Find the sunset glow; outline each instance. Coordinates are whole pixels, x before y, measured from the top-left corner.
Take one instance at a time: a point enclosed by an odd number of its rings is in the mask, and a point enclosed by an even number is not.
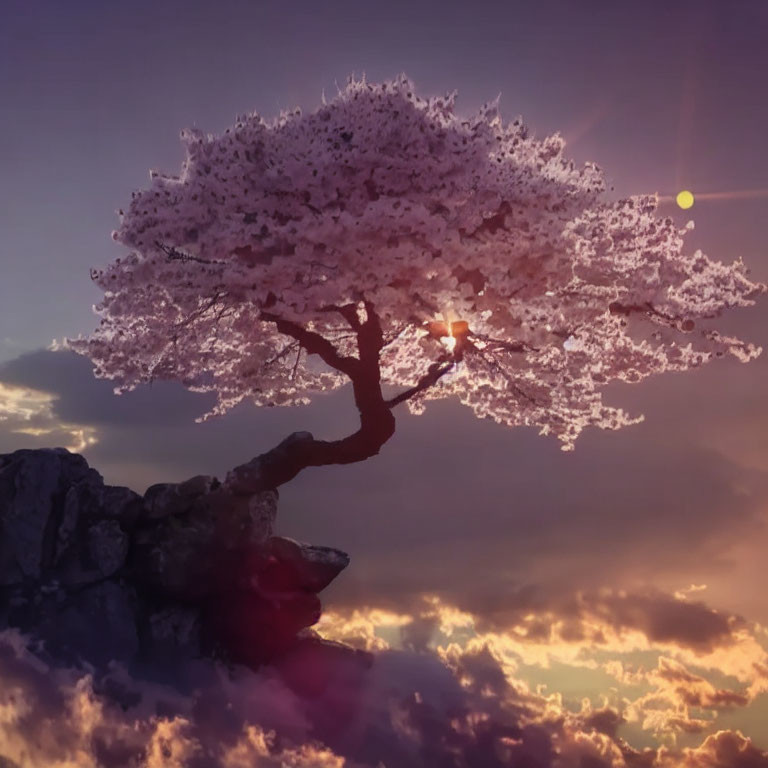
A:
[[[453,323],[447,323],[447,336],[443,337],[443,341],[449,353],[453,354],[456,346],[456,338],[453,331]]]
[[[31,388],[5,385],[0,380],[0,427],[25,438],[30,445],[49,444],[60,445],[74,452],[82,451],[97,442],[96,430],[91,427],[62,422],[55,414],[55,396]]]
[[[689,209],[693,206],[694,202],[694,197],[692,193],[688,190],[684,190],[679,192],[676,198],[676,201],[679,207],[684,210]]]
[[[768,97],[768,0],[597,0],[317,2],[6,0],[0,17],[0,768],[768,768]]]

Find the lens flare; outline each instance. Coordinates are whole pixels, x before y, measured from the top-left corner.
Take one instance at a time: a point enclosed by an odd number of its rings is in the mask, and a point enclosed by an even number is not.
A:
[[[693,206],[694,202],[694,195],[688,190],[682,190],[677,194],[676,199],[677,204],[680,208],[685,210],[689,209]]]
[[[729,201],[768,198],[768,188],[732,190],[717,192],[697,193],[696,197],[688,190],[683,190],[675,196],[671,195],[658,195],[657,200],[659,204],[664,204],[675,203],[679,206],[684,209],[690,208],[695,202],[706,201]]]
[[[453,354],[456,346],[456,338],[453,332],[452,323],[447,323],[448,335],[443,338],[443,342],[449,352],[449,353]]]

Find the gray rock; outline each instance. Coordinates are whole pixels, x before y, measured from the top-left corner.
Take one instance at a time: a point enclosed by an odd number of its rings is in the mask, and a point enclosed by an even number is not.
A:
[[[242,518],[242,528],[245,532],[250,543],[258,543],[263,544],[273,533],[277,510],[277,491],[265,491],[249,497],[246,508],[248,514]]]
[[[33,632],[43,640],[47,651],[57,658],[72,662],[85,659],[96,665],[107,665],[111,660],[127,661],[136,657],[139,647],[137,624],[137,603],[134,591],[110,580],[69,594],[63,603],[54,595],[43,598],[28,619],[23,629]]]
[[[97,473],[91,471],[83,458],[61,449],[46,449],[41,451],[21,450],[5,457],[0,467],[0,585],[16,584],[25,579],[39,579],[54,559],[56,539],[63,512],[63,503],[68,487],[76,483],[101,480]]]
[[[4,465],[0,473],[0,561],[6,567],[0,575],[0,584],[6,585],[16,583],[24,578],[40,578],[45,535],[60,480],[60,455],[47,451],[34,466],[22,456]]]
[[[267,541],[267,551],[270,559],[263,572],[259,576],[259,583],[264,589],[272,591],[295,590],[318,592],[328,586],[349,563],[349,555],[337,549],[304,543],[286,537],[274,536]]]
[[[368,652],[352,648],[341,643],[323,639],[312,630],[306,629],[298,632],[296,644],[276,662],[276,666],[286,684],[299,695],[309,698],[321,697],[328,689],[347,691],[361,681],[363,675],[373,665],[373,655]],[[338,710],[334,708],[328,715],[338,717]]]
[[[54,559],[54,565],[58,565],[67,551],[69,550],[73,543],[77,528],[80,512],[80,500],[76,485],[67,490],[64,500],[64,506],[57,535]]]
[[[0,456],[0,630],[12,625],[42,640],[52,655],[73,662],[83,659],[102,667],[113,659],[127,662],[189,659],[205,653],[223,653],[232,660],[256,666],[294,649],[298,633],[318,620],[321,606],[316,593],[326,587],[350,561],[346,553],[273,535],[277,506],[277,492],[222,485],[213,477],[200,475],[183,482],[154,485],[143,498],[127,488],[108,486],[82,457],[61,449],[22,451]],[[300,432],[288,439],[282,449],[308,437]]]
[[[231,470],[225,478],[224,485],[231,493],[244,495],[248,495],[262,491],[271,487],[272,468],[288,454],[296,450],[301,450],[302,445],[311,444],[314,439],[310,432],[301,431],[292,433],[277,446],[268,452],[256,457],[250,461]]]
[[[200,624],[200,616],[199,611],[193,608],[178,606],[171,606],[153,613],[149,618],[149,625],[150,639],[154,655],[175,658],[182,656],[188,658],[197,656],[201,653],[199,636]]]
[[[237,574],[237,566],[254,549],[262,548],[272,533],[276,512],[277,494],[271,490],[250,497],[234,496],[220,487],[206,495],[190,496],[187,505],[177,507],[175,512],[166,514],[137,529],[130,568],[133,578],[167,596],[182,600],[194,600],[212,594],[234,584]]]
[[[129,546],[129,539],[116,520],[102,520],[89,528],[87,533],[88,541],[88,551],[91,558],[102,577],[111,576],[119,570],[125,562]]]
[[[212,579],[213,565],[210,560],[210,548],[215,530],[215,520],[204,512],[196,511],[166,517],[151,525],[141,526],[135,531],[133,551],[129,564],[130,577],[139,584],[163,596],[184,600],[195,600],[215,590],[216,586]]]
[[[196,498],[210,494],[219,484],[217,479],[211,476],[199,475],[180,483],[160,483],[149,487],[144,495],[143,504],[145,515],[151,519],[160,519],[167,516],[180,514],[188,510]]]
[[[75,584],[98,580],[122,566],[127,549],[127,537],[121,526],[131,527],[142,499],[128,488],[105,486],[99,473],[89,467],[84,458],[63,449],[23,450],[1,457],[0,464],[0,587],[55,578]],[[108,526],[98,524],[107,519],[111,521]],[[97,526],[93,534],[87,533],[93,526]]]
[[[118,519],[124,526],[129,528],[133,526],[139,517],[143,506],[142,496],[130,489],[122,486],[110,486],[100,485],[99,507],[100,513]]]

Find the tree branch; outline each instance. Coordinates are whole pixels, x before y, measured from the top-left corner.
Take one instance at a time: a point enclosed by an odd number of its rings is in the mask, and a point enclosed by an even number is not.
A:
[[[360,321],[356,306],[329,307],[327,311],[355,312],[359,358],[341,356],[330,341],[296,323],[262,310],[261,320],[275,323],[278,331],[292,337],[310,354],[318,354],[328,365],[349,376],[353,386],[354,398],[360,417],[360,429],[341,440],[329,441],[316,440],[310,432],[294,432],[276,447],[229,472],[224,484],[235,494],[248,495],[265,490],[273,490],[292,479],[307,467],[359,462],[378,454],[381,448],[395,433],[394,407],[426,390],[457,365],[457,357],[445,355],[430,365],[428,370],[413,387],[388,400],[384,399],[381,387],[380,353],[386,342],[380,320],[372,303],[365,301],[366,321]]]
[[[285,346],[277,353],[271,358],[264,363],[265,368],[270,365],[279,360],[286,355],[292,350],[300,346],[297,341],[292,341]]]
[[[488,335],[472,332],[471,336],[488,344],[492,344],[499,348],[508,352],[517,353],[528,351],[538,351],[538,349],[523,341],[516,341],[510,342],[488,336]]]
[[[356,331],[360,329],[361,324],[357,314],[357,308],[355,304],[350,303],[345,305],[328,305],[320,307],[320,312],[334,312],[339,314],[346,320],[350,327]]]
[[[318,354],[328,365],[349,376],[352,382],[355,402],[360,415],[360,428],[354,433],[337,441],[319,441],[307,432],[294,433],[273,449],[232,470],[227,476],[224,484],[235,494],[247,495],[270,489],[275,489],[292,479],[306,467],[360,462],[375,455],[395,432],[395,420],[390,407],[384,400],[381,389],[379,355],[384,341],[381,326],[372,304],[366,303],[366,322],[360,322],[356,315],[359,358],[341,356],[330,341],[298,324],[262,310],[261,320],[275,323],[278,331],[294,338],[309,354]]]
[[[278,331],[296,340],[310,354],[317,354],[328,365],[354,379],[360,362],[353,357],[341,356],[331,342],[319,334],[309,330],[294,321],[287,320],[269,312],[262,311],[259,318],[268,322],[274,322]]]
[[[512,390],[521,397],[527,400],[533,404],[541,407],[544,405],[527,393],[518,385],[514,379],[496,360],[488,358],[479,348],[477,351],[478,355],[488,366],[494,370],[505,379]]]
[[[181,261],[182,263],[189,262],[193,262],[210,265],[223,264],[223,261],[216,261],[194,256],[183,252],[173,246],[167,245],[155,240],[155,245],[165,254],[169,260]]]
[[[378,454],[381,447],[394,433],[394,417],[387,411],[391,419],[380,419],[375,425],[369,418],[367,426],[340,440],[332,441],[315,440],[310,432],[295,432],[273,449],[230,471],[224,483],[230,491],[239,495],[250,495],[266,490],[274,490],[292,479],[307,467],[346,464],[359,462]]]
[[[404,402],[433,385],[445,374],[455,367],[456,361],[454,360],[447,361],[439,360],[429,366],[427,373],[412,387],[387,401],[386,404],[390,409],[403,402]]]
[[[684,332],[690,331],[693,327],[692,320],[677,316],[672,316],[658,310],[651,302],[647,302],[640,304],[624,304],[615,300],[608,307],[611,314],[616,314],[628,316],[632,313],[642,313],[652,318],[658,318],[669,327],[673,327]],[[690,328],[685,326],[690,322]],[[704,317],[709,317],[712,315],[704,315]]]

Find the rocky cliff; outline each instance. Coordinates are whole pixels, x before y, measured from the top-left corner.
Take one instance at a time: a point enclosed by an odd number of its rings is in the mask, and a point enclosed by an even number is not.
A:
[[[339,550],[302,543],[272,534],[278,499],[275,491],[238,495],[212,477],[198,476],[181,483],[153,485],[142,497],[128,488],[105,485],[101,476],[82,457],[62,449],[20,450],[0,457],[0,629],[13,626],[41,640],[46,654],[71,663],[85,661],[99,668],[111,661],[161,663],[196,657],[217,657],[255,667],[267,663],[303,666],[315,653],[343,653],[307,629],[320,618],[319,594],[348,564],[348,556]]]

